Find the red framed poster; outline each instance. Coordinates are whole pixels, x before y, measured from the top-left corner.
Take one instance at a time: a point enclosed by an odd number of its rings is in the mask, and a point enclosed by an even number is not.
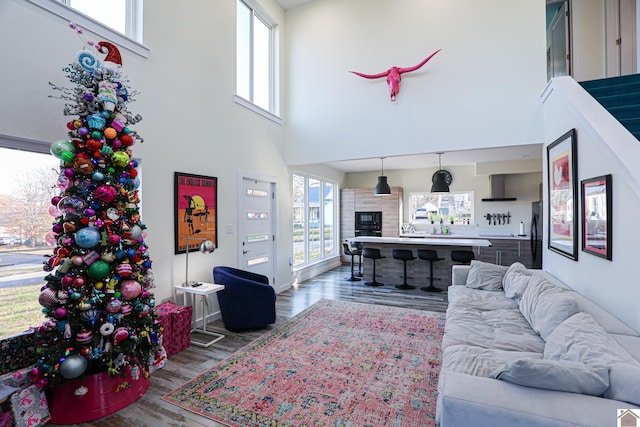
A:
[[[217,178],[199,175],[175,172],[174,177],[175,201],[175,254],[185,253],[187,249],[187,238],[191,239],[189,243],[189,252],[198,249],[204,240],[211,240],[218,248],[217,233]]]

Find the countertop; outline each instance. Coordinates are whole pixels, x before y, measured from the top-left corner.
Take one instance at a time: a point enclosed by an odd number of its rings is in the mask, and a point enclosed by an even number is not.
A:
[[[350,242],[373,243],[398,244],[432,245],[445,246],[477,246],[490,247],[491,243],[489,240],[476,238],[457,238],[445,237],[442,235],[438,235],[438,237],[432,237],[425,234],[423,238],[415,236],[418,233],[412,233],[412,237],[383,237],[361,236],[348,239]]]
[[[456,232],[448,234],[435,234],[420,231],[412,233],[402,233],[398,236],[402,238],[427,238],[450,239],[497,239],[526,240],[530,239],[529,235],[520,235],[505,233],[479,232],[481,233],[473,232]]]

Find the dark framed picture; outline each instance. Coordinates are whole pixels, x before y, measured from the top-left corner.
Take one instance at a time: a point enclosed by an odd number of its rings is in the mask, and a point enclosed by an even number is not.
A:
[[[563,135],[547,147],[548,181],[547,185],[548,191],[548,249],[574,260],[578,260],[578,250],[577,221],[578,215],[577,154],[577,140],[574,128]]]
[[[612,260],[611,240],[612,232],[612,201],[611,174],[588,179],[581,181],[582,197],[582,251],[598,256],[602,257],[608,260]]]
[[[185,253],[187,249],[187,238],[193,239],[189,243],[189,251],[198,250],[203,240],[211,240],[218,248],[217,233],[217,178],[178,172],[174,173],[175,206],[175,254]]]

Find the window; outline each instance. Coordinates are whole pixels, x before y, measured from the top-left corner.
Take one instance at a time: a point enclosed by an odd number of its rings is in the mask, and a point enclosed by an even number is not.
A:
[[[237,16],[236,89],[238,96],[265,111],[274,115],[278,114],[275,98],[275,72],[274,25],[264,14],[259,12],[247,2],[241,0],[237,0]]]
[[[453,192],[449,193],[410,193],[410,210],[411,220],[417,224],[423,224],[440,223],[440,221],[447,224],[473,224],[473,192]]]
[[[337,208],[335,198],[337,183],[320,178],[307,176],[300,174],[293,174],[293,193],[294,197],[293,210],[293,267],[299,267],[323,260],[328,257],[335,256],[337,252],[336,244],[337,240],[336,229]]]
[[[27,0],[30,2],[69,21],[77,24],[82,28],[97,34],[100,38],[94,41],[105,40],[113,42],[120,47],[125,48],[144,57],[148,57],[149,50],[141,44],[143,36],[142,8],[143,0]]]
[[[2,261],[0,268],[0,339],[26,331],[30,327],[39,325],[43,319],[38,298],[46,273],[43,269],[43,256],[52,254],[52,247],[47,245],[44,237],[46,232],[51,230],[52,216],[48,213],[52,197],[58,193],[55,185],[59,172],[59,161],[48,152],[48,147],[43,144],[41,152],[22,151],[0,147],[0,257]]]

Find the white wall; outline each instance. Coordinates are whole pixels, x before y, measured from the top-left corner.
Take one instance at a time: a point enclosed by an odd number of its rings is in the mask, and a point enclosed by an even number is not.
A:
[[[235,93],[235,0],[193,0],[186,3],[148,1],[144,9],[144,42],[150,49],[149,59],[145,59],[121,48],[124,70],[130,79],[132,87],[141,92],[129,109],[145,117],[135,128],[146,141],[133,147],[135,156],[142,158],[144,168],[143,199],[143,221],[148,227],[148,242],[157,286],[154,292],[159,301],[170,298],[172,285],[184,281],[185,255],[174,255],[173,172],[177,171],[218,177],[218,229],[219,249],[211,255],[190,255],[190,280],[212,280],[211,268],[216,265],[237,265],[238,234],[225,234],[225,224],[231,224],[236,231],[238,224],[237,172],[243,170],[276,178],[280,185],[278,194],[280,230],[277,256],[279,260],[276,278],[277,285],[289,283],[291,275],[287,260],[291,253],[291,196],[289,172],[282,158],[284,148],[282,127],[235,104],[232,97]],[[0,4],[0,51],[2,58],[0,81],[3,91],[0,106],[0,134],[49,142],[66,136],[65,123],[71,118],[63,116],[63,102],[47,98],[53,93],[47,82],[70,87],[62,68],[72,62],[76,51],[82,48],[82,43],[65,20],[23,0],[3,0]],[[262,1],[274,19],[284,22],[284,13],[273,0]],[[101,40],[90,33],[88,39]]]
[[[556,86],[550,85],[544,104],[545,132],[545,145],[549,144],[574,127],[577,133],[578,184],[581,180],[612,173],[612,199],[613,205],[612,220],[612,262],[578,250],[578,261],[574,261],[547,249],[548,239],[547,230],[548,224],[545,211],[543,268],[623,321],[636,330],[640,332],[640,311],[637,306],[640,299],[640,288],[637,284],[637,244],[640,234],[636,226],[640,209],[640,194],[630,186],[630,182],[637,182],[635,176],[631,176],[618,157],[626,157],[626,161],[633,165],[640,151],[637,140],[623,130],[618,130],[622,126],[611,118],[604,117],[597,121],[591,115],[586,121],[578,112],[583,106],[590,111],[601,107],[591,98],[585,95],[584,102],[576,106],[569,103]],[[615,134],[617,131],[618,138],[606,139],[611,147],[627,144],[629,148],[615,152],[602,142],[600,135]],[[577,229],[579,237],[582,229],[579,220]],[[548,192],[546,179],[544,185],[544,195]],[[545,206],[549,201],[545,195]],[[579,238],[579,249],[581,248],[581,238]]]
[[[545,6],[543,1],[520,2],[516,8],[509,0],[482,2],[471,0],[317,0],[286,12],[289,80],[286,137],[286,159],[289,164],[301,164],[346,159],[535,143],[542,142],[541,122],[536,99],[546,82],[545,41]],[[410,67],[418,63],[437,49],[443,49],[420,70],[403,76],[397,104],[391,104],[385,79],[367,80],[347,72],[353,70],[372,74],[384,71],[392,66]]]

